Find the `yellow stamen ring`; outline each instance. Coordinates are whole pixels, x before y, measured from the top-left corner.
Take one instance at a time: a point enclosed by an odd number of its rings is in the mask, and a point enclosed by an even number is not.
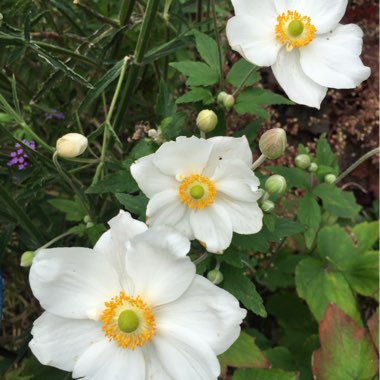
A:
[[[285,44],[288,51],[290,51],[294,48],[297,48],[308,45],[314,38],[314,34],[315,34],[317,30],[315,26],[311,24],[311,18],[306,16],[302,16],[296,11],[288,11],[283,13],[277,17],[277,24],[275,28],[275,32],[276,38],[280,43]]]
[[[203,175],[195,174],[184,178],[179,188],[179,196],[182,203],[186,204],[189,208],[194,209],[201,209],[209,206],[214,203],[216,195],[216,190],[215,186],[211,180]]]
[[[105,308],[101,314],[100,319],[104,324],[102,328],[109,340],[114,340],[119,347],[126,348],[133,350],[138,346],[142,346],[151,341],[156,332],[155,320],[151,310],[142,300],[139,296],[135,297],[129,297],[123,292],[119,292],[121,293],[105,303]]]

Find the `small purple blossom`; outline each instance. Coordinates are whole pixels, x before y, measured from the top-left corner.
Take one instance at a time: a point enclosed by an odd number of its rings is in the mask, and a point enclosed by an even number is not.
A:
[[[10,159],[6,165],[10,167],[17,166],[18,170],[23,170],[29,165],[28,156],[26,152],[25,154],[24,148],[18,143],[16,143],[15,146],[16,150],[10,153]],[[30,148],[30,149],[34,150],[36,149],[36,145],[35,141],[28,141],[24,139],[23,138],[22,142]]]
[[[56,110],[56,109],[52,109],[48,112],[45,112],[45,116],[46,120],[50,120],[54,118],[55,119],[60,120],[64,120],[65,118],[65,114],[62,112]]]

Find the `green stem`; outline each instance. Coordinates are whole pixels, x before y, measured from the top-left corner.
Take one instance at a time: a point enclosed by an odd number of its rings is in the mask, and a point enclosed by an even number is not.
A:
[[[118,22],[103,15],[97,12],[92,8],[86,5],[81,3],[80,0],[75,0],[73,5],[76,5],[84,11],[95,18],[102,22],[110,25],[116,28],[119,28],[120,26]]]
[[[202,139],[206,139],[206,133],[204,131],[200,131],[200,136]]]
[[[6,206],[8,206],[13,212],[13,214],[18,221],[21,226],[37,243],[42,244],[44,240],[39,230],[35,226],[33,222],[25,212],[23,208],[19,206],[5,188],[4,186],[0,186],[0,196],[3,200]]]
[[[364,162],[364,161],[373,156],[380,153],[380,148],[376,148],[368,152],[360,158],[353,164],[342,173],[340,174],[334,183],[336,183],[335,184],[339,182],[343,179],[349,174],[353,171]]]
[[[194,265],[198,265],[199,264],[208,258],[209,254],[210,253],[206,252],[204,253],[199,257],[193,261]]]
[[[72,232],[68,231],[54,238],[39,248],[37,249],[43,249],[48,247],[57,241],[67,236],[72,234]]]
[[[220,37],[217,24],[216,11],[215,0],[211,0],[211,10],[214,27],[215,34],[218,50],[218,55],[220,71],[220,80],[219,82],[220,86],[220,90],[223,90],[224,86],[223,64],[222,53]]]
[[[122,99],[116,117],[114,125],[115,131],[119,130],[127,113],[130,101],[135,88],[139,70],[141,64],[145,53],[151,30],[155,20],[160,1],[161,0],[148,0],[148,1],[143,22],[134,53],[134,63],[131,67],[128,73],[122,96]]]
[[[121,26],[123,26],[127,24],[133,11],[133,10],[136,0],[123,0],[120,8],[119,15],[119,22]]]
[[[257,169],[261,164],[263,164],[266,159],[267,158],[263,155],[261,155],[253,164],[251,168],[253,170]]]
[[[239,85],[232,94],[232,96],[236,97],[240,92],[249,78],[253,72],[257,70],[257,66],[256,68],[255,66],[251,68],[251,69],[243,79]]]

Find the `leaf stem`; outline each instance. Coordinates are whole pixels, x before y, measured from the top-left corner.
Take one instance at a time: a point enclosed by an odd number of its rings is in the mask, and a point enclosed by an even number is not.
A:
[[[240,92],[249,78],[253,72],[257,70],[257,67],[255,66],[254,65],[251,69],[243,79],[239,85],[232,94],[233,97],[236,97]]]
[[[334,183],[336,184],[346,177],[348,175],[353,171],[365,161],[369,158],[375,155],[380,153],[380,148],[378,147],[368,152],[361,157],[353,164],[338,176]]]

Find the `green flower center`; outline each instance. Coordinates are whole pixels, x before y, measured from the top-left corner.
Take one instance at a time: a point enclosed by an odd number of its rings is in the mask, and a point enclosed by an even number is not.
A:
[[[191,197],[195,199],[200,199],[204,196],[205,192],[204,188],[200,185],[193,185],[195,186],[191,187],[190,192]]]
[[[123,310],[125,311],[121,312],[118,318],[118,326],[121,331],[125,333],[131,333],[135,331],[139,326],[139,320],[138,316],[135,311],[131,310]]]
[[[304,26],[302,22],[298,20],[294,20],[290,22],[288,26],[288,33],[293,37],[297,37],[301,35],[304,29]]]

